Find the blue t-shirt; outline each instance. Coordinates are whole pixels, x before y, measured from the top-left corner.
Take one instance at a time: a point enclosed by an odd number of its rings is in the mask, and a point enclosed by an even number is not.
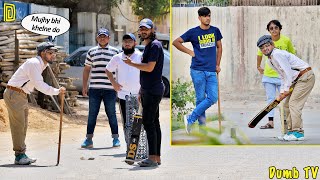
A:
[[[155,95],[160,95],[162,96],[164,92],[164,85],[162,79],[162,72],[164,59],[164,55],[162,45],[158,40],[154,40],[148,44],[145,48],[143,54],[142,63],[154,62],[155,61],[156,63],[154,68],[152,72],[140,71],[140,77],[141,93],[149,93]]]
[[[199,25],[197,27],[190,29],[181,36],[184,42],[191,42],[192,45],[194,50],[195,56],[196,57],[192,57],[192,59],[191,68],[195,70],[206,71],[215,72],[216,70],[216,53],[217,49],[216,47],[216,43],[222,39],[222,36],[219,29],[216,27],[212,26],[211,25],[209,29],[205,30],[201,29]]]

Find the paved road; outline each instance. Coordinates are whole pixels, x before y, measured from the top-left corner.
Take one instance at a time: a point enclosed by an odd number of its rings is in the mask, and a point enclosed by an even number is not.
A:
[[[277,137],[282,135],[281,130],[280,116],[278,108],[276,108],[274,121],[275,125],[274,129],[259,129],[260,126],[267,123],[267,119],[266,117],[254,128],[248,128],[248,123],[258,112],[257,107],[241,108],[232,108],[228,107],[224,108],[223,114],[225,119],[222,123],[224,130],[221,136],[216,136],[223,144],[230,145],[236,144],[235,140],[231,136],[231,128],[235,129],[237,138],[244,144],[249,145],[292,145],[296,144],[311,145],[320,145],[320,124],[319,117],[320,109],[319,104],[315,104],[313,108],[308,107],[304,110],[302,115],[304,128],[305,132],[305,141],[280,141]],[[198,143],[199,138],[192,136],[187,136],[184,130],[177,130],[172,133],[172,137],[173,143],[177,142],[181,144],[181,142],[191,142]],[[207,126],[218,129],[219,126],[217,121],[207,123]],[[213,107],[206,116],[209,116],[216,113],[212,111]],[[199,130],[195,129],[194,132],[199,132]]]
[[[28,155],[38,158],[38,162],[31,166],[18,166],[12,165],[13,159],[11,148],[10,133],[1,133],[0,140],[0,179],[99,179],[166,179],[224,179],[231,180],[238,179],[249,180],[268,179],[268,167],[273,166],[284,169],[291,169],[294,165],[300,172],[300,178],[304,177],[303,172],[303,168],[310,165],[319,166],[320,158],[320,146],[263,146],[225,146],[203,147],[170,146],[170,122],[167,116],[161,116],[161,124],[163,131],[162,165],[157,168],[141,168],[137,166],[130,166],[123,162],[125,154],[125,150],[124,146],[117,148],[112,148],[110,129],[105,127],[98,126],[94,138],[95,148],[91,150],[84,150],[79,148],[85,131],[85,127],[74,129],[64,129],[63,136],[63,142],[60,165],[55,167],[57,152],[57,141],[58,133],[50,133],[31,131],[28,134],[27,143],[29,148]],[[96,160],[81,160],[80,157],[94,157]],[[123,137],[120,142],[124,142]]]

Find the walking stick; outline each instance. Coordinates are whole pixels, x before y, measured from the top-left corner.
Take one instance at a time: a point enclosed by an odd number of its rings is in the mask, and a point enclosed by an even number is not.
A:
[[[57,164],[55,165],[57,166],[59,165],[60,157],[61,141],[62,125],[63,114],[64,108],[64,94],[65,96],[64,92],[62,95],[61,93],[61,101],[60,116],[60,120],[59,135],[58,150]]]
[[[219,77],[219,73],[217,73],[217,77],[218,87],[218,113],[219,127],[219,132],[221,133],[222,132],[221,129],[221,116],[220,101],[220,92]]]

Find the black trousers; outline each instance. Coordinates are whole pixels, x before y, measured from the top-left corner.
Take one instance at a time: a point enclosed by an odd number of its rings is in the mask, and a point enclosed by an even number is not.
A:
[[[162,98],[162,95],[154,95],[147,93],[143,93],[141,96],[142,105],[143,109],[143,115],[142,113],[143,123],[144,127],[147,134],[147,138],[149,147],[149,155],[156,155],[160,156],[161,146],[161,132],[159,118],[159,105]]]
[[[120,107],[121,109],[121,113],[123,121],[123,127],[125,127],[126,123],[126,100],[121,99],[119,98]]]

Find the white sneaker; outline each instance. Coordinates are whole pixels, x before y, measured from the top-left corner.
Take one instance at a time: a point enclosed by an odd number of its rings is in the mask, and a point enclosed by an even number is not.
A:
[[[185,129],[187,134],[190,134],[191,130],[191,125],[189,125],[187,117],[187,115],[184,115],[184,121]]]
[[[30,158],[25,154],[21,154],[17,156],[16,156],[14,164],[19,165],[28,165],[32,163],[36,162],[36,159],[32,158]]]
[[[288,135],[286,133],[285,135],[281,135],[277,137],[279,139],[277,140],[284,141],[284,137]]]
[[[293,132],[289,131],[285,134],[277,137],[279,141],[280,140],[283,141],[289,137]]]
[[[304,139],[304,134],[302,133],[297,132],[293,132],[293,133],[286,137],[284,137],[284,140],[289,141],[303,141]]]

